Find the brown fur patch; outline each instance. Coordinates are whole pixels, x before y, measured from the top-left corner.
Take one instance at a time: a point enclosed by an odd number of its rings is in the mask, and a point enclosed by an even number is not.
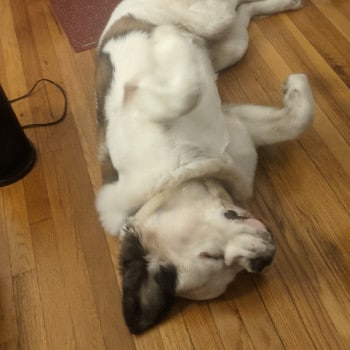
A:
[[[97,104],[97,118],[99,127],[105,127],[105,118],[104,111],[105,97],[110,86],[113,75],[113,68],[112,64],[108,55],[99,51],[96,60],[96,75],[95,84]]]
[[[98,124],[98,138],[100,147],[104,147],[106,142],[105,138],[106,132],[107,122],[104,111],[105,97],[110,86],[113,75],[113,68],[108,55],[100,52],[97,59],[96,80],[97,120]],[[104,184],[116,181],[118,180],[118,172],[113,166],[109,153],[104,153],[106,154],[102,154],[101,165],[102,178]]]
[[[145,21],[137,19],[131,15],[123,17],[114,23],[108,30],[103,37],[101,43],[101,49],[109,40],[118,38],[130,33],[134,31],[150,32],[155,26],[155,25]]]
[[[101,169],[103,184],[111,183],[117,181],[119,177],[118,172],[114,167],[109,153],[107,153],[104,158],[101,162]]]
[[[118,181],[119,176],[117,170],[114,168],[109,155],[108,155],[107,159],[102,162],[101,167],[103,182],[105,184],[110,183]]]

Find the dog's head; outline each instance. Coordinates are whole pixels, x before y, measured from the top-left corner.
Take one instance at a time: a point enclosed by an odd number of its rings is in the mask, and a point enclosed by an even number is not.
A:
[[[221,295],[239,271],[259,272],[267,265],[271,263],[275,252],[274,240],[263,224],[246,211],[211,194],[203,184],[190,184],[175,193],[152,213],[141,218],[136,217],[125,229],[121,245],[121,266],[123,278],[123,309],[126,322],[132,333],[138,333],[148,328],[159,321],[170,307],[176,295],[195,300],[211,299]]]

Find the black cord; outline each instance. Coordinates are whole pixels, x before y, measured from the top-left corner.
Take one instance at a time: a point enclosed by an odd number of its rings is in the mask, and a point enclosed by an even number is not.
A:
[[[30,128],[43,127],[55,125],[61,122],[65,119],[67,112],[67,97],[65,92],[61,86],[51,80],[43,78],[43,79],[38,80],[29,91],[29,92],[24,95],[9,101],[10,103],[14,103],[18,101],[27,97],[31,96],[36,87],[40,82],[44,81],[48,82],[52,84],[59,89],[64,99],[64,109],[62,114],[58,119],[51,122],[43,123],[37,123],[29,124],[22,126],[23,129]]]

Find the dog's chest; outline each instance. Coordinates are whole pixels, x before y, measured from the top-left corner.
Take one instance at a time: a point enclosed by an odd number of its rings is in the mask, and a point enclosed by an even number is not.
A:
[[[135,178],[141,181],[149,177],[153,177],[168,171],[174,167],[177,161],[175,153],[170,142],[164,126],[160,124],[144,122],[130,118],[128,120],[120,119],[112,121],[107,131],[107,142],[113,163],[122,177],[124,175],[130,178]]]
[[[125,175],[138,178],[138,181],[146,180],[153,182],[159,177],[171,172],[179,167],[197,160],[207,158],[220,158],[224,155],[229,139],[219,102],[215,107],[204,104],[205,106],[200,105],[188,115],[179,118],[172,122],[166,123],[155,123],[130,116],[126,118],[116,118],[110,121],[107,131],[107,142],[113,163],[121,175]]]

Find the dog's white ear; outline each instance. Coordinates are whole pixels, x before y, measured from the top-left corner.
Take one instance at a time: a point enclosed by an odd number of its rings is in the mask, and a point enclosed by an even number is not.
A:
[[[172,265],[160,266],[156,269],[149,269],[147,260],[146,259],[147,253],[141,244],[137,234],[131,231],[126,231],[121,244],[120,263],[123,280],[123,312],[125,321],[131,333],[137,334],[146,330],[161,320],[169,310],[175,298],[175,294],[177,275],[176,268]]]

